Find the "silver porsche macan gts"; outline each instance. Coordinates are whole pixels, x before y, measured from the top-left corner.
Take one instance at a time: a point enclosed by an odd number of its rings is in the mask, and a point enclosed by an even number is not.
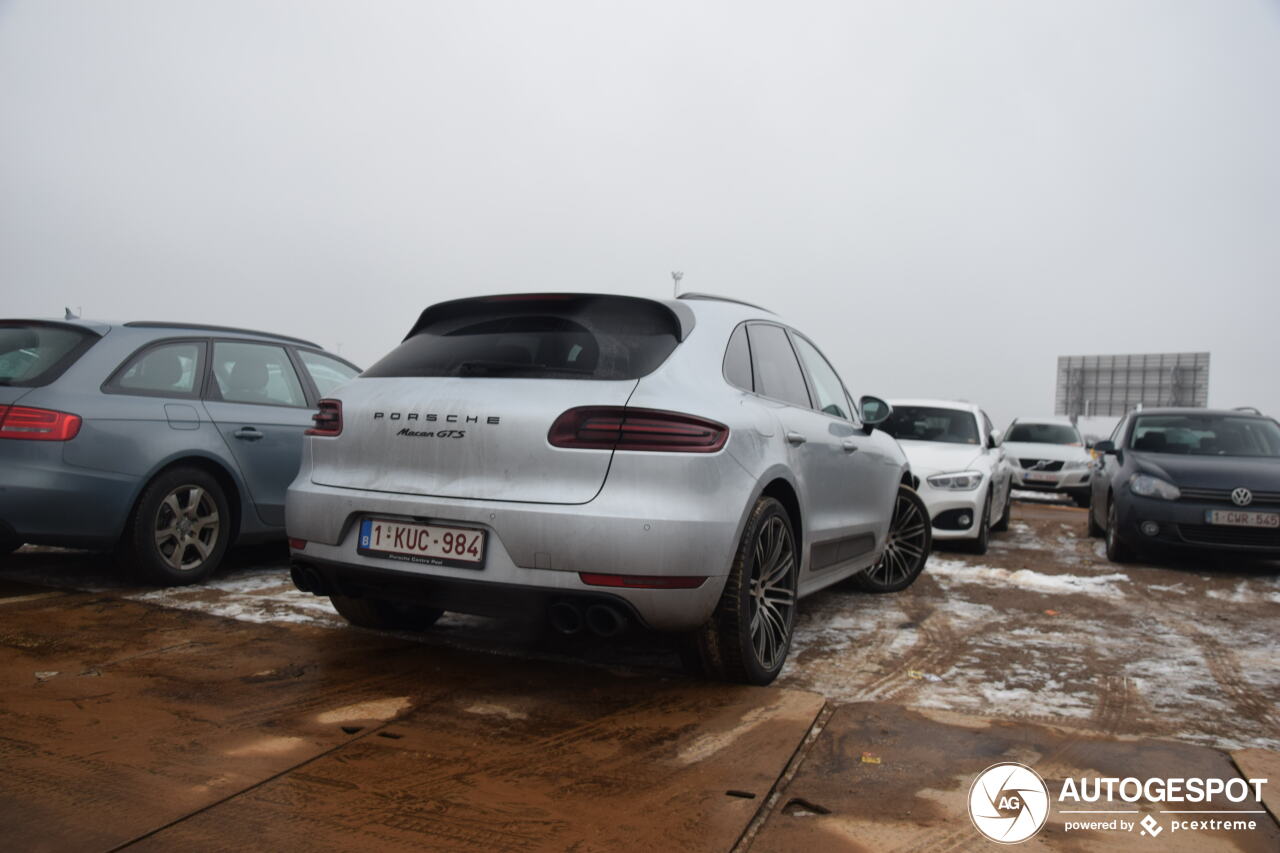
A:
[[[483,614],[535,614],[563,633],[617,634],[631,624],[680,634],[687,665],[707,676],[756,684],[770,683],[785,663],[800,598],[844,579],[874,593],[904,589],[920,574],[931,548],[928,514],[915,492],[905,456],[893,438],[874,427],[890,414],[884,401],[864,396],[856,408],[841,380],[813,343],[766,310],[727,299],[690,294],[664,301],[612,295],[528,294],[455,300],[427,308],[400,346],[320,404],[298,476],[287,495],[293,582],[302,590],[329,597],[340,614],[359,626],[391,628],[429,627],[445,610]]]

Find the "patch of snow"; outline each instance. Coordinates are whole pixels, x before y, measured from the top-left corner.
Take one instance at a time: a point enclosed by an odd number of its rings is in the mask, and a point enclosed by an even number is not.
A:
[[[939,559],[931,556],[925,570],[942,582],[977,583],[989,586],[996,585],[1005,585],[1047,594],[1082,594],[1113,598],[1123,598],[1125,593],[1114,584],[1129,581],[1128,575],[1117,573],[1086,576],[1070,574],[1046,574],[1027,569],[1012,570],[972,564],[958,560]]]

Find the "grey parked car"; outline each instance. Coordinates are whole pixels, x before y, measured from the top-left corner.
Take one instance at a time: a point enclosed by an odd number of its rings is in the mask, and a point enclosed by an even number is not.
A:
[[[230,543],[283,537],[285,490],[298,470],[304,431],[309,427],[318,400],[358,374],[358,368],[304,340],[240,329],[175,323],[133,322],[115,326],[92,321],[0,320],[0,553],[9,553],[24,543],[126,551],[147,578],[162,585],[198,582],[214,571]]]
[[[891,413],[887,403],[865,396],[860,416],[838,375],[812,342],[765,310],[728,300],[690,295],[669,302],[609,295],[543,294],[464,299],[428,307],[401,345],[321,405],[300,474],[288,492],[287,517],[295,585],[330,599],[349,622],[370,627],[429,626],[443,611],[544,613],[562,633],[615,634],[630,623],[683,634],[687,663],[714,677],[763,684],[777,676],[788,653],[798,598],[848,578],[873,591],[899,590],[914,581],[930,548],[928,515],[914,491],[906,458],[894,439],[873,426]]]

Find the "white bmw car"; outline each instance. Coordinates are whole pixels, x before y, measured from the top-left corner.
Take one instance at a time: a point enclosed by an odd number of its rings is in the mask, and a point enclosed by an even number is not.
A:
[[[965,402],[934,400],[890,400],[894,412],[880,427],[898,439],[919,482],[917,492],[926,503],[932,520],[932,535],[935,540],[965,540],[977,554],[986,553],[991,531],[1003,531],[1008,528],[1010,509],[1011,471],[1003,449],[996,440],[991,420],[978,406]]]
[[[1064,493],[1071,496],[1078,506],[1087,508],[1090,504],[1091,457],[1079,432],[1068,420],[1015,420],[1004,434],[1003,445],[1011,464],[1014,488],[1037,491]]]

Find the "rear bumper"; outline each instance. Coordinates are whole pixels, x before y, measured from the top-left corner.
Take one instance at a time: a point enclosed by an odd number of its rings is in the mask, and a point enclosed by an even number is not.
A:
[[[1012,488],[1032,491],[1083,494],[1088,492],[1090,487],[1091,473],[1088,469],[1065,470],[1058,472],[1050,472],[1058,477],[1054,482],[1027,481],[1023,478],[1027,471],[1014,467],[1012,471]]]
[[[659,630],[688,630],[704,624],[714,610],[730,568],[755,484],[743,469],[726,457],[692,460],[702,476],[689,476],[690,461],[655,456],[651,459],[615,459],[605,486],[591,502],[578,505],[525,503],[438,498],[322,486],[308,481],[304,472],[289,490],[286,513],[287,536],[308,542],[294,557],[337,572],[383,572],[385,577],[415,580],[425,589],[444,581],[488,587],[495,599],[505,594],[498,585],[531,590],[538,595],[613,597],[622,600],[643,624]],[[367,517],[468,526],[486,530],[486,556],[482,569],[419,565],[356,553],[360,519]],[[588,586],[578,575],[583,572],[623,575],[706,577],[701,586],[693,589],[639,589]],[[677,481],[667,469],[677,464],[686,467]]]
[[[585,585],[576,574],[541,570],[520,570],[494,563],[492,551],[483,571],[471,571],[472,577],[442,576],[438,569],[419,571],[412,564],[396,563],[372,566],[330,561],[307,553],[311,546],[304,551],[294,551],[290,560],[295,573],[304,569],[317,573],[321,589],[305,589],[320,595],[335,593],[358,597],[372,597],[434,606],[442,610],[488,616],[508,615],[543,620],[551,604],[568,601],[585,610],[590,604],[610,604],[620,609],[640,626],[665,631],[692,630],[706,622],[719,598],[726,578],[707,578],[698,589],[670,590],[628,590]]]
[[[119,539],[139,482],[134,476],[68,466],[62,460],[61,443],[6,442],[16,446],[0,448],[9,451],[0,462],[0,520],[18,540],[26,543],[91,548],[110,547]]]
[[[1216,550],[1265,555],[1280,555],[1280,529],[1239,527],[1206,524],[1206,511],[1234,509],[1229,504],[1190,501],[1168,501],[1129,495],[1117,499],[1117,537],[1130,546],[1194,550]],[[1154,534],[1143,533],[1143,522],[1154,522],[1158,528]],[[1273,511],[1267,507],[1258,511]]]

